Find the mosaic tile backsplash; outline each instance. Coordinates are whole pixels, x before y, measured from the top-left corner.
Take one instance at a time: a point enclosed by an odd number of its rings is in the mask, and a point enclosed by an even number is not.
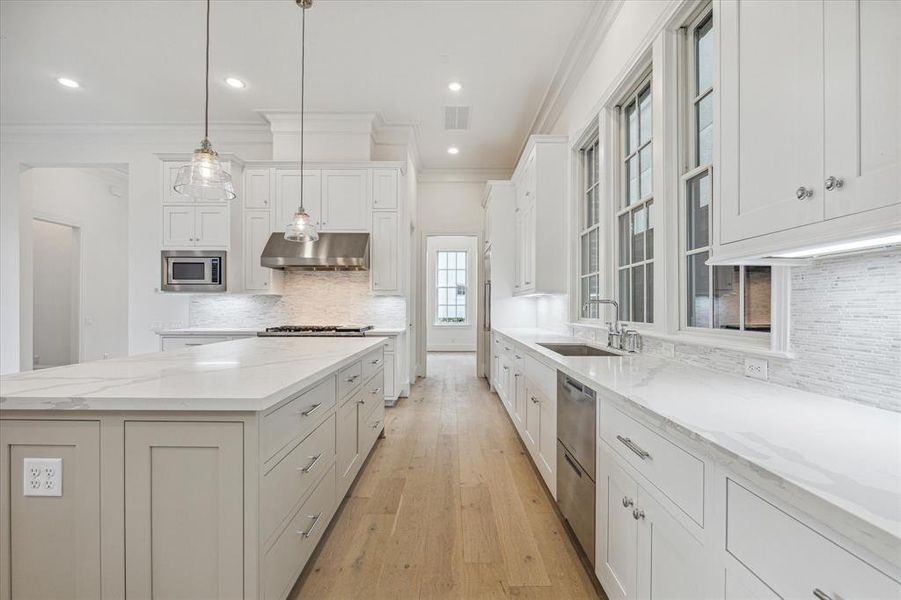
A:
[[[400,328],[406,325],[406,303],[403,297],[373,295],[370,290],[368,272],[298,272],[286,271],[283,295],[243,295],[192,296],[189,308],[189,322],[192,327],[263,327],[287,324],[358,324],[389,328]]]

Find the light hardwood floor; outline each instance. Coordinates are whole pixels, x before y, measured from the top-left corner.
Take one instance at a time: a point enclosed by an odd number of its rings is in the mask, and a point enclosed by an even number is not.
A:
[[[466,353],[429,354],[429,377],[414,385],[410,398],[402,399],[396,408],[386,410],[386,438],[378,442],[314,560],[292,592],[291,599],[410,598],[594,598],[598,597],[530,460],[496,395],[490,393],[484,380],[475,377],[475,355]]]

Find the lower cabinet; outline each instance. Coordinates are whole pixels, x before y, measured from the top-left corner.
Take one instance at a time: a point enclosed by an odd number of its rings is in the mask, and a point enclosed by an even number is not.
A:
[[[510,390],[512,397],[510,403],[513,409],[511,416],[517,429],[522,437],[527,429],[527,418],[529,409],[528,404],[528,392],[524,375],[519,369],[513,370],[513,378]]]
[[[598,484],[599,490],[596,566],[600,581],[611,599],[647,598],[652,599],[677,598],[701,598],[705,596],[705,570],[704,549],[701,543],[691,534],[622,467],[618,464],[607,447],[601,447]]]
[[[358,425],[358,413],[361,396],[365,390],[360,390],[357,394],[346,401],[338,408],[337,417],[337,463],[338,493],[343,497],[347,492],[360,467],[360,451],[358,441],[359,434]]]
[[[170,597],[191,598],[241,598],[244,594],[244,468],[243,423],[133,421],[125,423],[125,534],[126,596],[132,598]]]

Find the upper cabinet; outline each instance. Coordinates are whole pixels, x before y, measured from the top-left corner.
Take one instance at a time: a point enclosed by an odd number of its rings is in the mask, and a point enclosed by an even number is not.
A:
[[[300,169],[284,168],[274,168],[272,176],[274,183],[276,219],[274,226],[276,231],[284,231],[285,226],[292,221],[295,213],[300,205],[300,196],[301,176],[303,181],[304,208],[318,228],[323,229],[321,204],[322,196],[322,184],[321,171],[305,169],[302,175]]]
[[[328,231],[367,231],[369,227],[370,193],[370,169],[330,169],[322,171],[322,229]]]
[[[375,210],[396,210],[398,207],[398,171],[395,169],[372,169],[372,208]]]
[[[829,242],[865,237],[897,229],[901,223],[899,152],[901,136],[899,77],[901,70],[901,44],[896,33],[901,27],[901,3],[878,0],[781,1],[724,0],[719,5],[720,96],[719,101],[719,197],[718,238],[710,258],[714,262],[762,258]]]
[[[563,208],[566,183],[567,138],[558,136],[531,136],[513,178],[516,190],[514,226],[514,295],[565,293],[566,289],[566,212]]]
[[[162,196],[163,203],[183,203],[206,202],[223,202],[220,198],[215,197],[208,199],[202,198],[196,198],[176,192],[174,188],[178,173],[181,167],[191,164],[190,160],[173,159],[174,155],[161,155],[163,161],[163,186],[164,192]],[[234,178],[239,177],[240,173],[235,170],[236,165],[229,159],[220,156],[222,168]]]

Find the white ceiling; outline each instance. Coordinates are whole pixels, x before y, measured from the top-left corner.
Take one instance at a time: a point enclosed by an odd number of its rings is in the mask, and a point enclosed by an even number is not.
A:
[[[307,110],[380,112],[386,121],[420,125],[423,166],[430,168],[510,168],[513,163],[563,55],[595,0],[445,0],[393,1],[317,0],[307,15]],[[142,122],[196,122],[202,119],[204,3],[197,0],[1,1],[0,10],[0,119],[3,123]],[[299,12],[293,0],[214,0],[212,5],[211,120],[222,122],[262,122],[255,109],[295,109],[299,98]],[[472,105],[471,131],[444,132],[442,107],[446,104]],[[62,89],[54,79],[64,74],[83,84],[79,90]],[[241,77],[249,86],[235,91],[222,83],[227,74]],[[465,87],[459,95],[448,92],[446,83],[458,78]],[[450,144],[459,145],[461,153],[453,158],[445,151]]]

